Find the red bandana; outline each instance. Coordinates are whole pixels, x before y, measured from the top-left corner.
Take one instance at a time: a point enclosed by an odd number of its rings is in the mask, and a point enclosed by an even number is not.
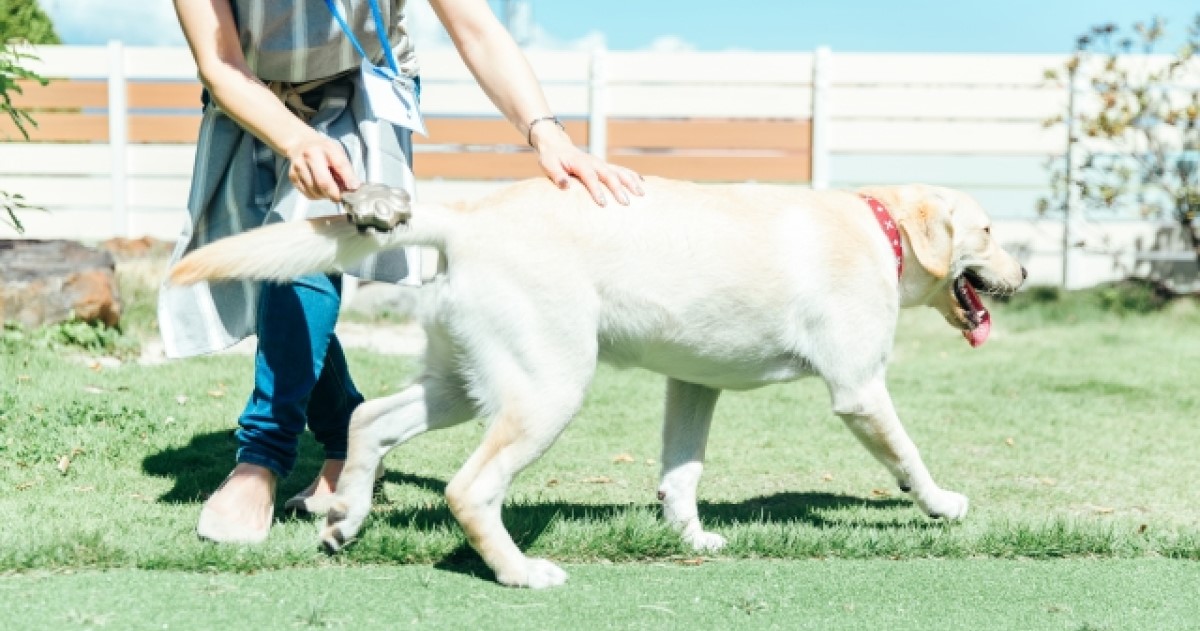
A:
[[[898,227],[886,207],[878,199],[865,195],[860,195],[870,207],[891,245],[896,259],[898,277],[903,273],[903,249],[901,237]]]

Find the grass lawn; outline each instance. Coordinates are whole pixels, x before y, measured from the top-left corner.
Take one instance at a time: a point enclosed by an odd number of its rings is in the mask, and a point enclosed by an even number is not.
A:
[[[809,629],[813,630],[1058,629],[1071,631],[1196,629],[1196,593],[1200,593],[1200,575],[1194,564],[1152,559],[1122,560],[1072,559],[1049,562],[987,559],[890,561],[884,560],[789,561],[740,559],[711,561],[695,566],[660,561],[631,564],[566,564],[571,579],[566,586],[546,591],[513,590],[460,573],[416,565],[283,569],[245,574],[120,570],[49,574],[37,572],[0,579],[0,627],[7,629],[278,629],[331,628],[362,629],[428,628],[447,629]]]
[[[972,498],[967,520],[951,525],[926,520],[829,411],[828,396],[818,380],[722,395],[700,492],[702,518],[731,541],[726,551],[699,559],[660,523],[655,499],[662,378],[644,372],[601,369],[583,412],[545,457],[517,479],[504,518],[523,549],[564,563],[572,576],[568,587],[538,595],[496,587],[446,509],[440,491],[481,437],[479,422],[424,436],[388,455],[386,485],[359,541],[337,558],[317,553],[314,522],[282,519],[262,547],[224,547],[197,542],[193,530],[200,503],[232,467],[234,420],[248,391],[251,361],[234,355],[142,367],[92,368],[74,351],[13,340],[0,345],[0,590],[0,628],[188,628],[288,626],[394,627],[417,623],[456,627],[728,627],[734,624],[790,628],[1197,628],[1200,622],[1199,396],[1189,368],[1200,364],[1200,313],[1190,302],[1151,315],[1119,314],[1121,298],[1097,292],[1039,302],[1036,295],[996,309],[993,339],[974,351],[931,310],[905,313],[888,381],[901,416],[939,483]],[[368,397],[392,392],[416,373],[414,360],[351,352],[353,372]],[[284,499],[311,479],[321,456],[308,440],[298,470],[279,490]],[[135,309],[133,338],[150,330],[145,306]]]

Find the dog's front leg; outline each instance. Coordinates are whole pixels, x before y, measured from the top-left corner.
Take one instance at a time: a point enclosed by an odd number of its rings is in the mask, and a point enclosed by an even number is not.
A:
[[[356,535],[370,511],[376,469],[390,449],[426,431],[456,425],[475,417],[475,411],[459,382],[452,378],[441,378],[427,374],[417,383],[394,395],[366,402],[356,409],[351,419],[347,460],[337,483],[337,490],[320,536],[324,549],[331,553],[339,550]]]
[[[859,440],[895,477],[901,489],[911,494],[922,511],[932,517],[956,520],[964,517],[968,509],[968,498],[958,493],[942,489],[934,482],[915,445],[905,431],[896,413],[882,376],[863,386],[855,388],[832,387],[834,410]]]
[[[658,492],[666,521],[679,532],[685,541],[697,551],[717,551],[725,546],[726,541],[721,535],[704,530],[699,520],[696,496],[698,484],[702,473],[705,450],[713,412],[720,390],[668,378],[666,405],[663,430],[662,474]]]

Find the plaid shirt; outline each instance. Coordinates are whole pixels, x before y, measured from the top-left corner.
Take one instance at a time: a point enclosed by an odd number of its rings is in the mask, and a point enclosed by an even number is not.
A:
[[[313,113],[308,123],[342,144],[363,181],[379,182],[413,191],[411,132],[370,118],[357,72],[345,72],[358,66],[356,56],[322,0],[237,0],[237,11],[243,46],[254,49],[252,67],[263,79],[305,81],[343,73],[301,96]],[[288,161],[236,123],[211,102],[205,108],[197,144],[194,173],[188,202],[189,216],[173,254],[171,264],[205,244],[270,222],[295,220],[340,213],[339,207],[327,200],[308,201],[287,178]],[[221,350],[256,332],[259,283],[232,281],[181,287],[161,287],[157,316],[168,357],[187,357]],[[419,284],[422,278],[420,260],[413,251],[391,251],[372,257],[348,272],[365,279]],[[366,3],[350,0],[352,25],[373,25]],[[396,56],[406,61],[405,70],[415,72],[416,65],[404,35]],[[372,30],[356,34],[365,47],[369,41],[380,47]],[[385,3],[390,24],[404,3]],[[307,14],[321,17],[305,20]]]
[[[249,67],[262,79],[298,83],[324,78],[358,67],[361,58],[332,16],[324,0],[233,0],[242,46]],[[418,75],[417,62],[403,17],[404,0],[379,0],[378,4],[385,24],[389,25],[388,38],[402,73],[411,77]],[[366,52],[377,65],[382,60],[381,47],[368,2],[361,0],[334,0]]]

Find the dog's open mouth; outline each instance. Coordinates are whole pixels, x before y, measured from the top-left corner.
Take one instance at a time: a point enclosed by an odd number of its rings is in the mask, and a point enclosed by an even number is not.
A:
[[[954,280],[953,287],[954,295],[965,316],[965,327],[963,334],[972,347],[978,347],[986,341],[990,333],[991,326],[990,315],[980,299],[977,289],[981,291],[986,291],[986,287],[983,281],[972,271],[968,270]]]

